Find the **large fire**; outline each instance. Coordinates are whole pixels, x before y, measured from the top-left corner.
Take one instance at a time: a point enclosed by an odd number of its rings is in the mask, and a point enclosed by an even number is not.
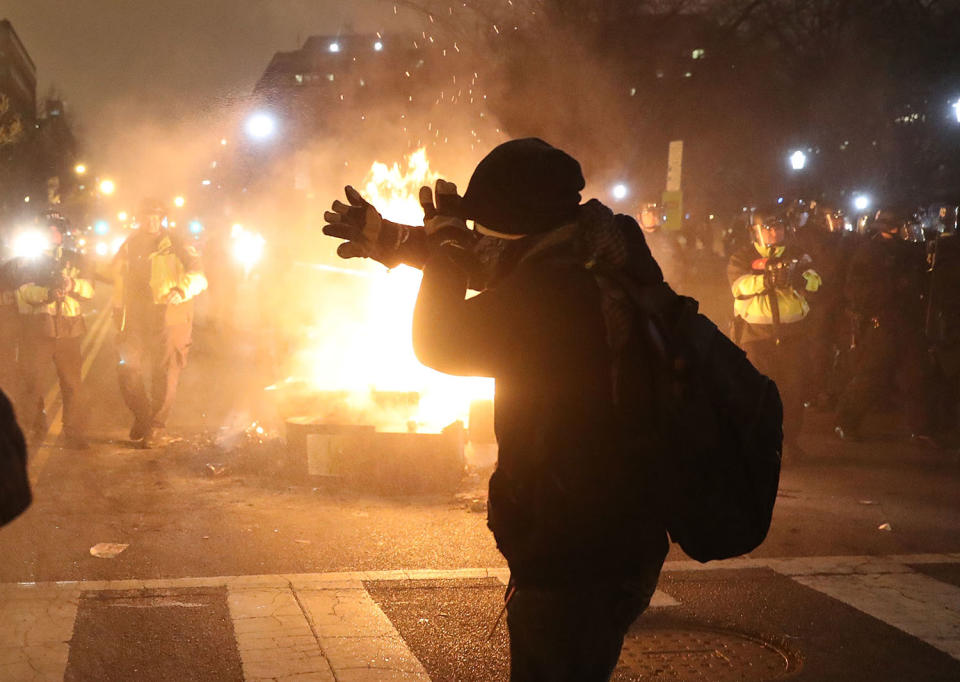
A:
[[[422,273],[405,265],[389,270],[371,261],[351,261],[343,268],[329,268],[331,285],[324,295],[329,298],[338,297],[344,302],[339,310],[326,310],[310,331],[310,343],[297,355],[295,377],[317,391],[346,393],[346,399],[370,423],[385,431],[417,430],[421,432],[437,432],[458,419],[466,422],[471,401],[493,398],[493,379],[453,377],[428,369],[417,361],[413,351],[411,334],[412,314]],[[410,225],[422,224],[423,212],[418,199],[419,187],[434,184],[439,175],[430,169],[424,148],[406,157],[403,165],[374,163],[361,186],[361,193],[388,219]],[[377,404],[373,396],[387,392],[418,393],[419,400],[411,413]]]

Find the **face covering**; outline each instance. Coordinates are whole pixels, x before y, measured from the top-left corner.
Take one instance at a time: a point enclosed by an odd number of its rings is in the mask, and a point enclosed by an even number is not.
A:
[[[481,276],[487,287],[491,286],[505,274],[504,270],[505,254],[510,241],[484,235],[479,238],[474,247],[474,253],[480,265]]]

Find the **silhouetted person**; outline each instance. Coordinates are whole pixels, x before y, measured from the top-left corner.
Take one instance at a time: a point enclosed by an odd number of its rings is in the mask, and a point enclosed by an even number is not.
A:
[[[859,329],[852,376],[838,403],[836,433],[842,438],[858,440],[862,435],[862,422],[868,411],[879,405],[903,405],[909,430],[914,437],[929,437],[929,397],[925,384],[927,373],[926,340],[923,335],[925,311],[923,274],[926,267],[924,249],[899,237],[905,217],[894,210],[881,209],[868,226],[869,237],[860,243],[853,254],[846,280],[845,293],[848,308],[855,318]]]
[[[613,673],[628,626],[649,605],[668,547],[666,532],[651,508],[650,495],[625,470],[642,455],[623,447],[613,395],[608,330],[617,321],[604,316],[601,290],[588,264],[622,268],[641,285],[662,283],[662,276],[635,221],[594,201],[579,204],[584,180],[577,160],[538,139],[528,138],[501,144],[479,163],[460,203],[454,185],[439,181],[435,208],[429,188],[420,192],[426,215],[423,231],[389,224],[350,187],[347,193],[351,206],[335,202],[325,233],[351,239],[337,251],[346,256],[371,256],[385,263],[405,255],[425,272],[414,314],[414,349],[421,362],[444,373],[495,377],[495,428],[500,456],[489,486],[488,524],[512,571],[507,604],[512,680],[606,680]],[[467,300],[468,283],[482,292]],[[474,220],[475,232],[467,229],[464,218]]]

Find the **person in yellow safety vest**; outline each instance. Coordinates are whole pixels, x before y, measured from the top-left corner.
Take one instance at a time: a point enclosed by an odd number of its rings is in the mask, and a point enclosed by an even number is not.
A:
[[[785,454],[796,460],[803,455],[797,441],[803,420],[804,385],[803,376],[809,354],[803,334],[808,331],[805,321],[810,309],[807,297],[821,288],[821,279],[808,255],[796,253],[787,239],[787,223],[785,218],[771,211],[755,213],[750,226],[753,241],[731,256],[727,272],[734,299],[734,339],[745,351],[755,366],[776,381],[783,401]]]
[[[135,417],[129,436],[137,447],[150,448],[167,440],[163,432],[173,404],[180,373],[186,364],[192,335],[193,299],[208,287],[198,251],[178,234],[163,225],[164,208],[158,200],[144,199],[136,216],[140,228],[123,243],[112,262],[114,284],[113,307],[117,338],[119,384],[124,401]],[[144,383],[149,374],[150,394]]]
[[[81,393],[81,342],[87,330],[80,304],[93,298],[94,288],[89,264],[83,255],[63,245],[68,223],[57,214],[47,213],[43,233],[48,246],[40,252],[19,257],[15,263],[16,300],[22,331],[19,354],[19,366],[21,378],[21,420],[31,444],[37,444],[45,438],[48,427],[44,402],[42,379],[51,360],[55,366],[63,405],[63,445],[69,449],[87,449],[85,415]]]

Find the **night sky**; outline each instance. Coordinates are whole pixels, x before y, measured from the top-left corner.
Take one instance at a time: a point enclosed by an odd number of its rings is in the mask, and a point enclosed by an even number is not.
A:
[[[80,125],[87,144],[94,146],[114,127],[137,117],[161,121],[197,115],[249,93],[274,52],[294,49],[311,34],[329,34],[351,28],[358,31],[393,30],[397,23],[391,2],[371,0],[0,0],[0,18],[9,18],[37,67],[39,98],[53,86],[67,99],[68,109]]]

